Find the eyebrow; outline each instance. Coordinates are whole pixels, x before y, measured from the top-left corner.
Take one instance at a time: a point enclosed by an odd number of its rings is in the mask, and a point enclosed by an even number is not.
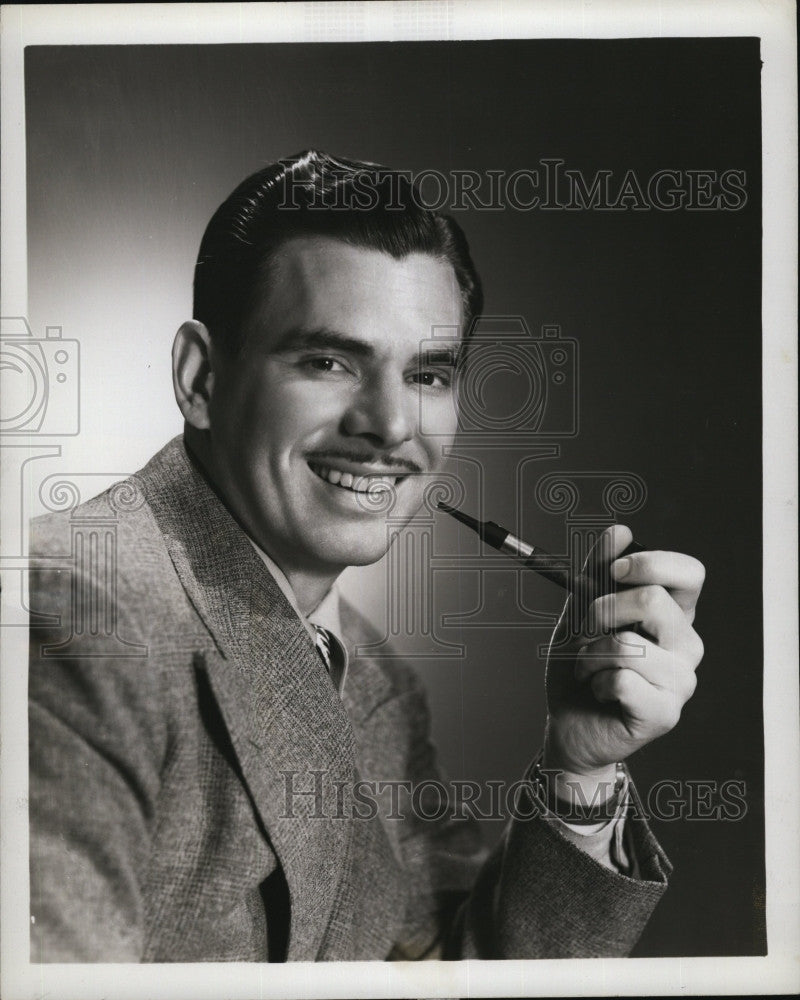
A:
[[[294,327],[284,333],[273,350],[278,353],[289,352],[294,350],[315,349],[334,349],[347,352],[362,357],[370,357],[374,355],[374,347],[362,341],[326,327],[314,329],[308,329],[300,327]]]
[[[355,356],[369,359],[375,356],[375,348],[370,344],[327,327],[312,329],[293,327],[284,333],[273,349],[274,353],[287,353],[300,350],[340,350]],[[442,347],[435,350],[423,350],[414,356],[414,362],[420,365],[443,365],[457,367],[462,352],[459,345],[452,347]]]

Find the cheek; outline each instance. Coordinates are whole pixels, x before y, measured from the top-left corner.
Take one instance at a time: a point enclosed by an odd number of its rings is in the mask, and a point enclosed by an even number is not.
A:
[[[446,458],[443,454],[444,449],[452,443],[456,433],[458,421],[455,400],[451,397],[445,397],[440,400],[426,401],[421,421],[419,440],[426,453],[429,463],[435,468],[440,468],[446,462]]]
[[[333,393],[298,382],[272,380],[269,384],[256,386],[244,400],[238,416],[239,431],[242,439],[254,442],[264,450],[285,452],[295,446],[304,447],[320,429],[335,425],[341,414],[340,400]]]

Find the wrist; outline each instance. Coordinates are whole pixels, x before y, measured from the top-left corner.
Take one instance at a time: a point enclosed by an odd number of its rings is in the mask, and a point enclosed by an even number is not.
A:
[[[546,773],[551,784],[551,794],[568,803],[589,802],[601,804],[613,796],[618,788],[620,778],[621,764],[614,762],[596,765],[584,765],[578,764],[561,751],[549,732],[546,734],[540,761],[541,770]]]
[[[565,802],[579,804],[583,802],[602,804],[613,796],[619,783],[619,765],[613,764],[598,770],[586,773],[569,771],[549,765],[543,758],[542,770],[552,776],[552,785],[555,796]]]
[[[616,817],[622,802],[627,796],[628,775],[624,765],[620,763],[586,772],[570,772],[547,764],[542,751],[535,762],[531,773],[536,795],[550,812],[568,823],[581,826],[592,825],[603,825]]]

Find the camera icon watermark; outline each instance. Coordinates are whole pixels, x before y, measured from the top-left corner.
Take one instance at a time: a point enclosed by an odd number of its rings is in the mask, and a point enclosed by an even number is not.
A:
[[[44,339],[35,338],[25,317],[1,317],[0,322],[0,376],[2,380],[2,401],[0,405],[0,433],[4,436],[73,436],[79,434],[80,414],[80,353],[78,340],[62,338],[62,327],[47,326]]]
[[[544,324],[538,334],[533,334],[522,316],[484,316],[478,318],[460,346],[456,370],[456,390],[455,399],[458,438],[462,444],[510,446],[547,439],[574,438],[579,432],[579,362],[578,341],[563,334],[559,325]],[[453,329],[442,327],[433,329],[433,337],[421,343],[421,357],[436,359],[446,341],[453,342]],[[423,435],[435,437],[440,434],[440,414],[422,400],[420,410],[420,426]]]

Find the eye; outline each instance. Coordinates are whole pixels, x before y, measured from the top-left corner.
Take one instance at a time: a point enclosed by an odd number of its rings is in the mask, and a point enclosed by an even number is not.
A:
[[[411,378],[414,382],[425,387],[432,388],[449,388],[452,384],[452,376],[450,372],[444,371],[420,370],[412,374]]]
[[[319,356],[304,359],[303,364],[314,372],[343,372],[347,370],[342,363],[336,359],[328,356]]]

